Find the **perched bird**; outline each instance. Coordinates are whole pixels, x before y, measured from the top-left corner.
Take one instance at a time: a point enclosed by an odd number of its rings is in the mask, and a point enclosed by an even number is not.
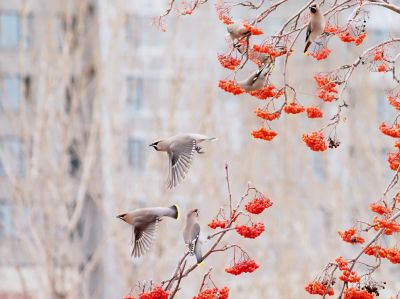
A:
[[[251,34],[249,30],[243,26],[243,24],[239,22],[236,22],[227,26],[227,30],[233,42],[237,41],[247,36],[250,36]]]
[[[198,222],[198,209],[195,209],[188,212],[186,218],[186,222],[183,233],[184,242],[188,247],[191,255],[195,255],[197,262],[197,264],[201,264],[203,260],[202,252],[201,251],[201,247],[202,243],[199,238],[200,236],[200,226]]]
[[[169,173],[167,183],[167,187],[171,189],[177,186],[185,177],[191,165],[195,152],[202,154],[202,149],[199,145],[201,142],[209,140],[216,140],[217,138],[205,136],[206,135],[187,133],[189,134],[181,134],[157,141],[150,144],[156,151],[167,152],[169,159]]]
[[[258,70],[253,72],[249,77],[241,81],[238,81],[238,85],[248,92],[258,90],[263,88],[267,79],[269,74],[273,67],[273,63],[269,65],[268,64],[268,68],[266,65]]]
[[[325,20],[324,16],[321,11],[318,4],[314,4],[309,7],[311,15],[311,18],[308,25],[306,35],[306,43],[304,51],[305,54],[313,41],[314,42],[319,36],[323,34],[325,27]]]
[[[136,210],[118,215],[117,218],[121,219],[132,226],[132,241],[133,247],[131,255],[132,256],[140,258],[150,248],[151,244],[154,239],[156,235],[158,224],[161,220],[162,217],[170,217],[175,219],[179,219],[179,209],[178,205],[174,205],[170,207],[159,207],[136,209]]]

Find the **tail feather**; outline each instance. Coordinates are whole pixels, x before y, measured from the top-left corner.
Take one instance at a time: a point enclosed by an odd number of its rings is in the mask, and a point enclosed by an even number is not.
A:
[[[179,220],[180,216],[180,209],[178,205],[176,204],[175,204],[169,208],[172,209],[174,211],[172,215],[172,219],[173,218],[177,220]]]
[[[309,46],[310,48],[311,42],[309,41],[307,42],[306,43],[306,47],[305,45],[304,53],[307,53]]]

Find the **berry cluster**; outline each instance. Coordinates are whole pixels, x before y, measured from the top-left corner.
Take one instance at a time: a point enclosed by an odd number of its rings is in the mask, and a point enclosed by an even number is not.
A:
[[[254,111],[257,116],[263,119],[270,121],[272,121],[280,117],[280,113],[279,111],[270,113],[270,112],[263,110],[259,108],[258,108]]]
[[[316,151],[323,151],[327,150],[327,146],[325,142],[325,138],[323,132],[319,131],[315,131],[310,134],[304,134],[302,135],[302,139],[311,150]]]
[[[256,197],[245,205],[245,209],[250,213],[255,214],[259,214],[263,212],[266,209],[272,206],[273,204],[270,200],[263,197],[263,196],[259,198],[257,197]]]
[[[331,102],[337,99],[338,92],[336,88],[337,84],[336,83],[331,81],[326,77],[322,75],[315,75],[314,78],[318,86],[318,97],[324,101],[327,102]]]
[[[259,35],[263,34],[263,31],[262,30],[247,23],[244,23],[243,26],[253,35]]]
[[[265,225],[262,223],[257,223],[250,226],[243,225],[239,226],[237,225],[235,228],[236,232],[240,235],[245,238],[249,238],[253,239],[258,237],[259,236],[263,233],[265,229]]]
[[[334,294],[334,290],[331,288],[327,289],[326,285],[318,281],[313,281],[315,282],[310,282],[309,284],[305,286],[305,289],[309,294],[314,295],[319,295],[323,296],[326,294],[330,296],[333,296]]]
[[[400,164],[400,148],[397,153],[388,153],[388,162],[391,170],[395,171],[399,168]]]
[[[387,215],[391,213],[392,211],[391,209],[386,207],[382,205],[377,203],[372,203],[374,204],[370,204],[369,207],[372,212],[382,215]]]
[[[379,246],[370,246],[363,252],[367,255],[379,257],[388,259],[391,263],[396,264],[400,264],[400,250],[399,250],[395,248],[390,248],[386,249]]]
[[[387,235],[391,235],[395,232],[400,232],[400,224],[398,224],[395,220],[381,219],[377,218],[379,217],[374,217],[373,222],[375,224],[374,229],[377,231],[383,228],[385,228],[385,234]]]
[[[144,292],[138,295],[139,297],[139,299],[168,299],[169,295],[169,293],[161,288],[162,287],[158,286],[148,292]]]
[[[245,92],[245,90],[238,85],[234,80],[220,80],[218,86],[219,87],[225,91],[231,93],[235,95],[237,95],[241,94]]]
[[[261,45],[253,45],[253,49],[254,51],[262,53],[267,54],[273,58],[274,58],[287,54],[288,50],[286,48],[284,49],[278,50],[274,49],[271,45],[266,44],[266,45],[259,46]]]
[[[345,260],[341,257],[339,257],[335,260],[339,268],[339,270],[345,271],[343,270],[349,270],[348,265],[348,261]]]
[[[274,130],[269,130],[265,128],[261,128],[258,130],[254,131],[253,130],[251,134],[254,138],[258,139],[262,139],[267,141],[271,141],[272,140],[277,136],[277,132],[273,131]]]
[[[374,295],[365,290],[358,290],[354,288],[347,288],[344,292],[344,299],[373,299],[374,297]]]
[[[274,97],[279,97],[281,94],[278,96],[277,95],[279,91],[277,91],[275,86],[273,85],[267,85],[261,89],[253,91],[250,91],[249,94],[261,100],[265,100],[265,99]]]
[[[238,263],[236,263],[231,267],[225,269],[226,272],[233,275],[239,275],[243,273],[251,273],[255,271],[260,266],[253,260],[249,259]]]
[[[342,41],[347,43],[354,42],[356,46],[360,45],[364,40],[367,34],[368,33],[364,32],[358,36],[352,36],[350,32],[349,31],[345,31],[338,34],[338,36],[340,39]]]
[[[314,52],[308,53],[308,55],[314,58],[319,61],[319,60],[323,60],[327,58],[331,52],[331,50],[327,48],[324,48],[320,50]]]
[[[400,100],[399,96],[400,94],[395,97],[391,95],[390,95],[387,97],[389,104],[395,108],[395,109],[400,111]]]
[[[237,66],[239,66],[241,61],[240,59],[232,57],[233,56],[219,55],[218,56],[218,60],[223,67],[231,70],[235,70]]]
[[[365,242],[364,238],[360,237],[362,236],[357,235],[356,229],[355,228],[351,228],[347,230],[342,232],[343,231],[338,231],[338,232],[341,237],[343,241],[353,244],[359,243],[361,244]]]
[[[226,228],[227,224],[228,224],[228,220],[223,220],[213,219],[208,225],[211,229],[222,228],[222,229]]]
[[[340,280],[351,283],[356,283],[360,281],[360,278],[354,271],[344,270],[342,274],[339,278]]]
[[[382,133],[388,136],[395,138],[400,138],[400,124],[396,124],[391,127],[389,127],[383,122],[382,122],[379,128]]]
[[[220,289],[217,288],[202,290],[197,296],[193,297],[193,299],[228,299],[229,297],[229,289],[228,287],[224,287]]]
[[[284,109],[285,113],[290,114],[298,114],[304,112],[305,110],[304,106],[301,105],[295,102],[292,102],[284,107]]]
[[[309,118],[321,118],[323,117],[323,113],[321,109],[319,107],[311,106],[306,109],[308,119]]]

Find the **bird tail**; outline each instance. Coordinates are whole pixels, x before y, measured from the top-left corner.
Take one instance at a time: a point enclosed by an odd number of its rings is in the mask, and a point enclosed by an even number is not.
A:
[[[173,215],[172,213],[171,217],[177,220],[179,220],[180,216],[180,209],[178,205],[179,204],[175,204],[169,208],[173,210]]]
[[[201,242],[197,241],[194,249],[194,253],[197,261],[197,264],[200,265],[203,263],[203,258],[201,248]]]
[[[304,53],[307,53],[309,46],[310,48],[311,42],[309,41],[307,42],[306,43],[306,47],[305,45]]]

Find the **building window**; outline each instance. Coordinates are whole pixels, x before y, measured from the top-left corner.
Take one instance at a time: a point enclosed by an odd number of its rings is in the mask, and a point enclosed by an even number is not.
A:
[[[11,228],[11,208],[9,202],[3,199],[0,199],[0,239],[5,237],[10,234]]]
[[[133,107],[134,109],[138,111],[142,109],[143,103],[143,78],[131,77],[126,78],[126,83],[127,103]]]
[[[130,138],[128,141],[128,160],[129,164],[133,169],[138,170],[143,170],[144,168],[144,153],[145,143],[143,139],[135,138]]]
[[[18,138],[11,136],[0,137],[0,176],[4,176],[8,174],[15,175],[23,176],[25,172],[24,157],[21,141]]]
[[[20,39],[20,17],[17,11],[6,11],[0,12],[0,48],[5,49],[15,49],[19,47]]]
[[[0,78],[0,110],[17,110],[19,106],[20,99],[21,83],[20,77],[16,75],[2,75]]]

